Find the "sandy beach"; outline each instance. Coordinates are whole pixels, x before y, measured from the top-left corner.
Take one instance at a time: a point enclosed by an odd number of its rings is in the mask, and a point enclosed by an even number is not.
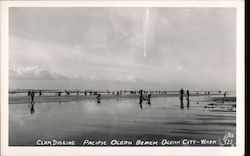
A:
[[[9,99],[10,121],[10,140],[9,145],[14,146],[50,146],[49,142],[54,141],[55,146],[60,146],[60,141],[69,141],[69,145],[73,140],[75,146],[152,146],[149,144],[144,144],[139,141],[146,141],[157,142],[154,146],[219,146],[226,131],[235,134],[236,130],[236,99],[234,96],[228,97],[223,97],[223,95],[191,95],[190,100],[184,99],[182,105],[178,94],[160,94],[156,95],[152,95],[151,104],[144,102],[140,105],[139,102],[139,95],[102,95],[100,104],[96,100],[96,95],[86,96],[82,95],[56,96],[35,96],[35,103],[31,106],[29,96],[16,96],[11,95]],[[200,143],[204,138],[212,141],[215,143]],[[192,144],[185,143],[191,140],[197,140]],[[233,145],[237,144],[234,136],[233,141]],[[103,140],[103,144],[99,143]],[[232,146],[231,144],[225,146]]]

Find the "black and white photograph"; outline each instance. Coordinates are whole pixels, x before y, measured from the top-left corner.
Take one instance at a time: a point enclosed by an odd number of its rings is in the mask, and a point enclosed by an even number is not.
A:
[[[128,147],[159,147],[163,148],[176,147],[212,147],[235,148],[240,145],[237,141],[237,125],[239,110],[245,104],[238,101],[238,65],[237,34],[238,30],[237,23],[237,7],[197,7],[139,6],[97,6],[57,7],[53,6],[45,7],[8,7],[8,85],[7,102],[8,116],[8,147],[29,147],[42,148],[61,147],[65,148],[75,146],[82,149],[89,147]]]

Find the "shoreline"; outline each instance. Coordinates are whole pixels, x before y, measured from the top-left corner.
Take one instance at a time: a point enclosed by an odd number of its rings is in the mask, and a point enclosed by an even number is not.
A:
[[[68,102],[72,101],[89,100],[96,100],[96,95],[86,95],[88,96],[82,95],[78,95],[60,96],[38,96],[40,95],[34,97],[36,98],[34,99],[35,103],[39,103],[44,102],[42,103],[57,102]],[[26,96],[9,96],[9,104],[19,104],[30,103],[30,97]],[[109,95],[101,95],[101,100],[104,99],[118,99],[137,98],[139,101],[139,95],[111,95],[107,94]],[[179,97],[179,94],[152,94],[151,98],[162,97]],[[221,94],[211,94],[208,96],[209,95],[199,94],[190,94],[190,97],[195,96],[205,96],[210,97],[215,95],[217,96],[219,95],[224,96]],[[227,96],[226,99],[228,99]],[[222,98],[221,96],[220,98]],[[185,99],[185,96],[184,97]]]

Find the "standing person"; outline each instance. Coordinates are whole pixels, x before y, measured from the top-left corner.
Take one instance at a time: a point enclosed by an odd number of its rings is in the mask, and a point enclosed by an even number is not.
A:
[[[180,100],[183,101],[184,90],[181,88],[180,93]]]
[[[189,90],[187,90],[187,109],[189,109],[189,99],[190,93],[189,95]]]
[[[187,92],[187,99],[189,102],[189,95],[190,97],[189,91],[188,89]]]
[[[227,93],[225,91],[224,96],[225,98]]]
[[[139,92],[140,96],[139,99],[139,103],[142,104],[142,102],[144,99],[142,92],[143,94],[143,90],[140,90]]]
[[[100,103],[101,95],[102,94],[97,94],[97,103]]]
[[[180,99],[181,105],[180,106],[182,110],[184,108],[183,101],[184,90],[181,88],[180,93]]]
[[[35,94],[33,90],[30,94],[31,98],[31,103],[34,103],[34,98]]]
[[[150,101],[151,97],[151,93],[150,92],[147,96],[147,102],[150,106],[151,103],[151,99]]]

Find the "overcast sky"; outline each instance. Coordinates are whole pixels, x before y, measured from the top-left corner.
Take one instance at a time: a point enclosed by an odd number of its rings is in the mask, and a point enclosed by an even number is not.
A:
[[[153,89],[178,90],[182,88],[196,90],[212,89],[217,90],[235,90],[236,82],[236,10],[232,8],[10,8],[9,21],[10,46],[9,51],[10,83],[10,88],[15,88],[74,89]]]

